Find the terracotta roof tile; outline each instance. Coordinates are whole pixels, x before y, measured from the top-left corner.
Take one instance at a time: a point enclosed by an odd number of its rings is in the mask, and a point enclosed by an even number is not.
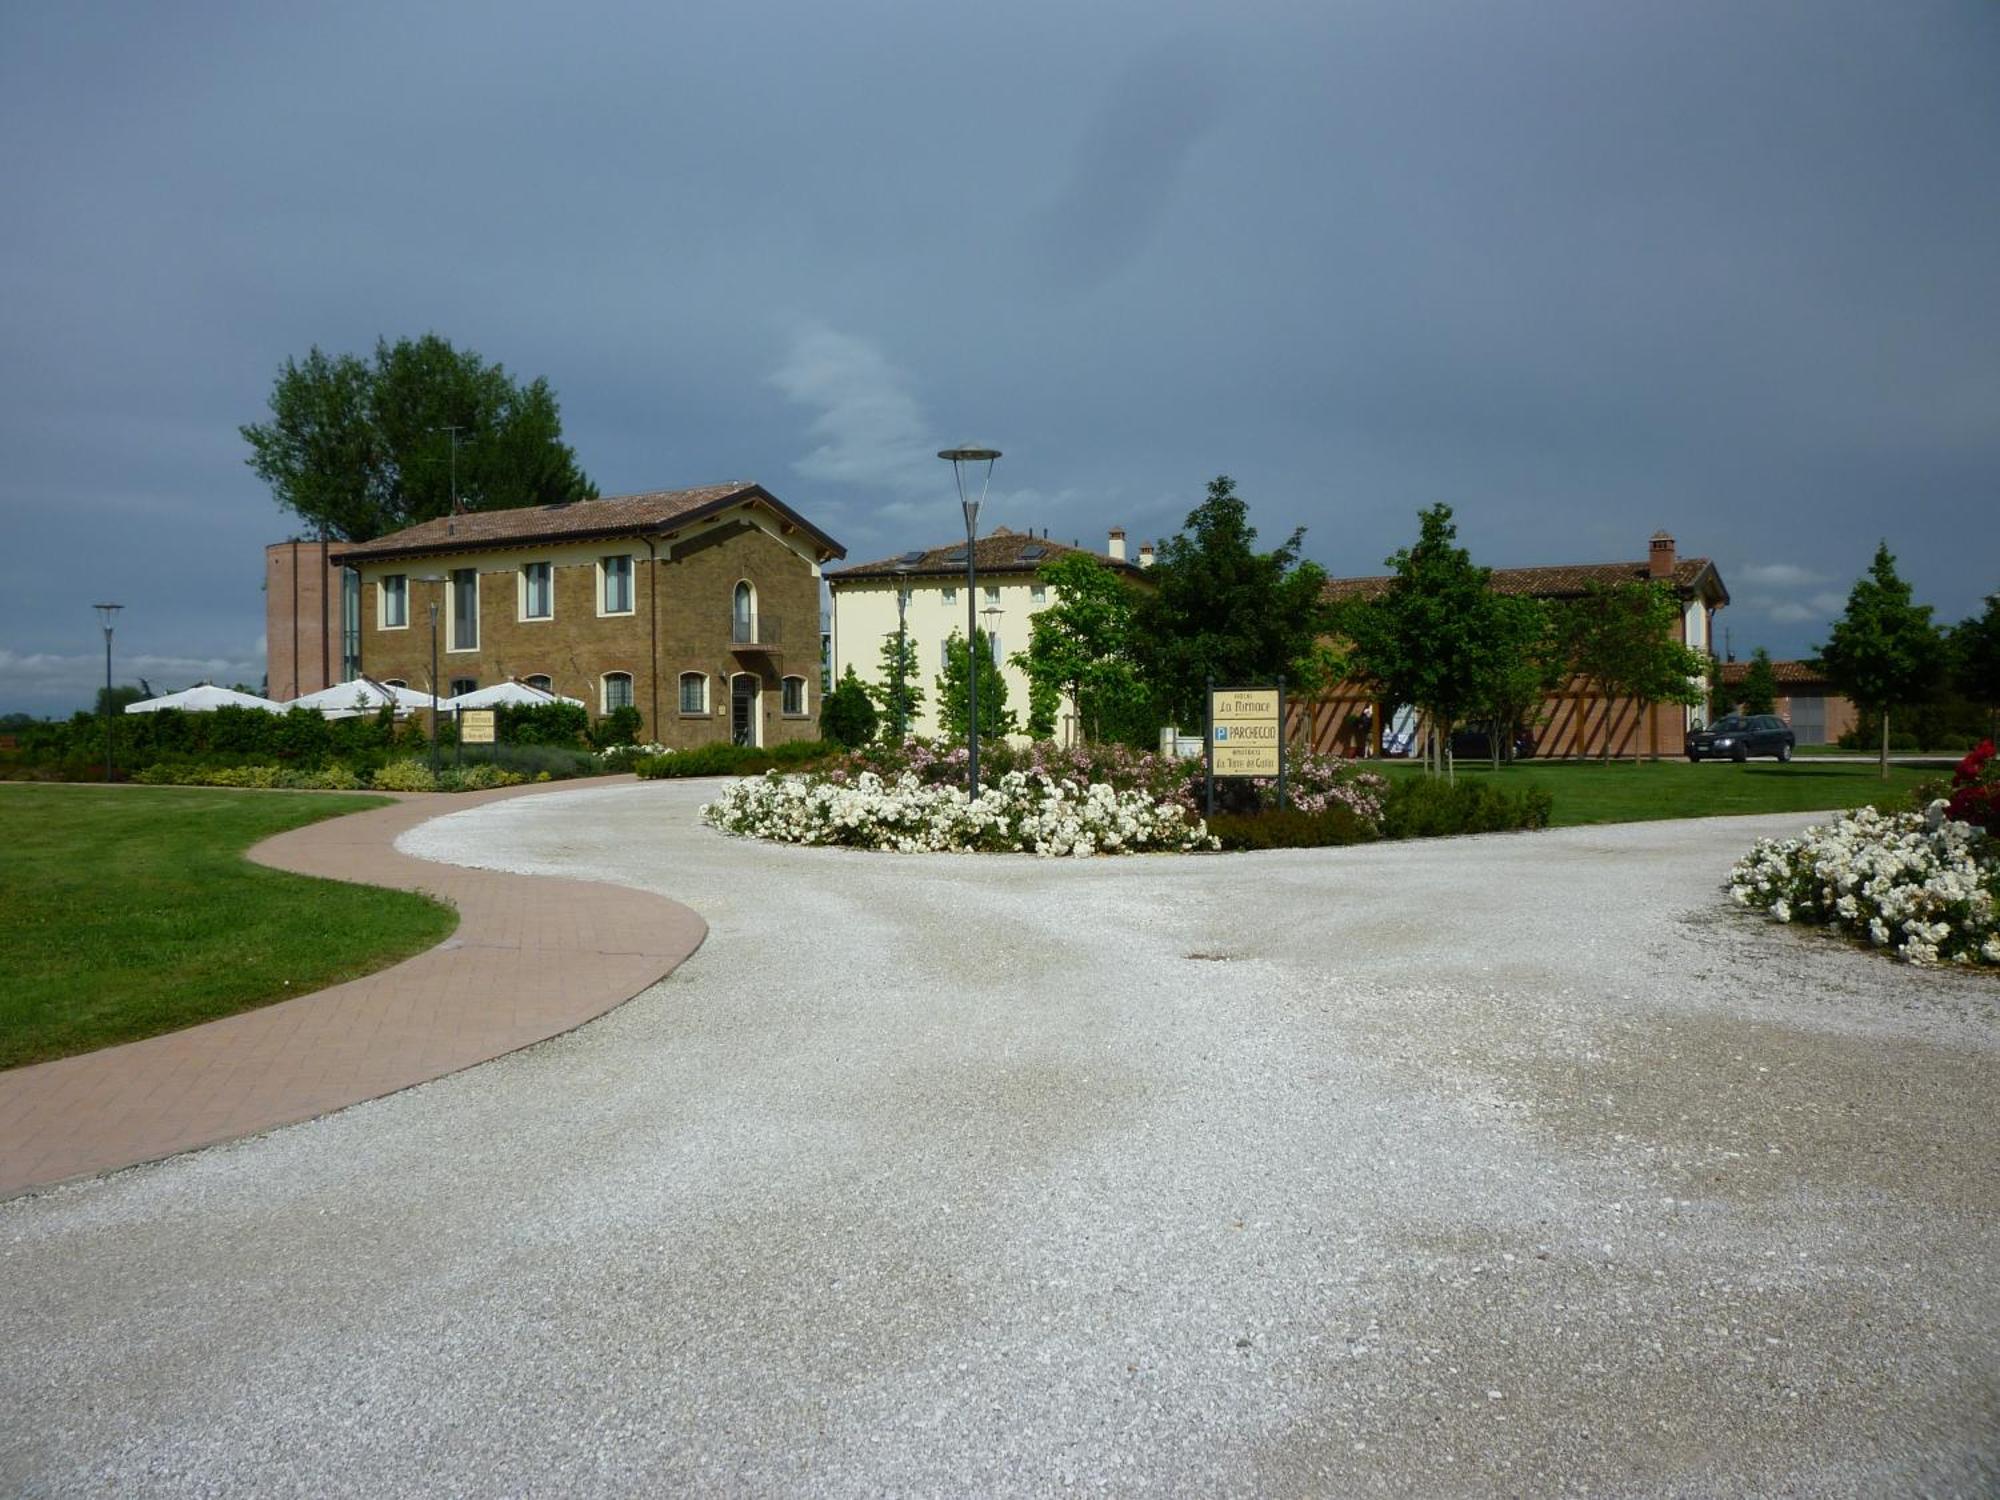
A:
[[[1087,553],[1109,567],[1136,574],[1142,571],[1132,561],[1120,562],[1079,547],[1000,527],[977,540],[974,558],[979,573],[1030,573],[1066,554]],[[853,566],[826,575],[830,586],[852,581],[894,578],[905,565],[911,576],[959,576],[965,572],[965,543],[961,541]],[[1028,555],[1034,548],[1042,549],[1039,556]]]
[[[763,502],[811,535],[828,556],[844,557],[844,548],[756,483],[742,482],[671,491],[655,491],[554,505],[482,511],[432,519],[379,538],[335,548],[337,559],[365,559],[657,530],[696,519],[740,501]]]
[[[1809,662],[1796,660],[1780,660],[1771,663],[1775,680],[1780,684],[1823,686],[1829,685],[1825,672]],[[1742,681],[1750,666],[1749,661],[1724,662],[1721,672],[1723,683],[1734,686]]]
[[[1581,597],[1593,584],[1607,588],[1631,581],[1644,581],[1651,575],[1647,561],[1564,565],[1491,570],[1491,583],[1496,592],[1542,598]],[[1328,579],[1323,596],[1330,600],[1368,599],[1385,592],[1392,580],[1391,574],[1365,577]],[[1705,573],[1714,572],[1708,558],[1680,558],[1672,579],[1678,589],[1692,593]]]

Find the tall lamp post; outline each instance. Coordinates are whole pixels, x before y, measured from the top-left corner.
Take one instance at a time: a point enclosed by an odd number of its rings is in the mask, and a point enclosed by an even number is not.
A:
[[[113,732],[112,645],[116,613],[124,607],[120,603],[105,603],[92,606],[100,613],[105,643],[106,676],[105,681],[105,738],[106,750],[104,780],[108,783],[113,780]]]
[[[897,565],[897,590],[898,620],[895,692],[895,736],[899,745],[906,739],[908,728],[907,635],[906,622],[907,610],[911,597],[910,566],[905,563]]]
[[[440,765],[439,737],[440,733],[439,688],[438,675],[440,592],[445,579],[443,575],[417,575],[411,581],[436,585],[430,590],[429,615],[431,642],[431,664],[430,687],[433,700],[431,730],[431,769],[434,777],[439,773]]]
[[[978,513],[986,494],[994,462],[1002,455],[998,449],[968,445],[939,451],[939,457],[952,463],[966,526],[967,607],[968,777],[969,797],[975,801],[979,798],[978,760],[979,755],[976,657],[976,529]]]

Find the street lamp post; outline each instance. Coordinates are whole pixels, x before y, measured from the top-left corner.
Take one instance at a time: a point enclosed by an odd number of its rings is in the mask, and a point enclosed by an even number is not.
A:
[[[911,570],[908,564],[899,564],[896,569],[897,577],[898,622],[895,690],[895,736],[899,745],[906,739],[908,727],[907,638],[906,620],[907,608],[911,598],[910,574]]]
[[[1002,455],[998,449],[968,445],[939,451],[939,457],[952,463],[966,526],[967,607],[968,779],[969,798],[975,802],[979,796],[978,763],[979,749],[976,646],[976,530],[978,513],[986,494],[994,462]],[[976,480],[977,494],[971,492]]]
[[[106,669],[105,686],[105,745],[106,749],[104,779],[109,784],[113,779],[113,730],[112,645],[116,613],[124,607],[120,603],[105,603],[93,606],[100,614],[104,636]]]
[[[439,641],[438,632],[440,606],[439,593],[445,580],[443,575],[417,575],[411,580],[434,585],[430,592],[429,615],[431,642],[431,661],[430,690],[433,701],[431,731],[431,769],[435,779],[440,769],[440,750],[439,746],[440,724],[438,670]]]

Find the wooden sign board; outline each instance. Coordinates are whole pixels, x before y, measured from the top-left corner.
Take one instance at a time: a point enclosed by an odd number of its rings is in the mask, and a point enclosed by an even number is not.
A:
[[[1281,771],[1282,714],[1279,688],[1221,688],[1210,691],[1210,748],[1213,774],[1217,776],[1277,777]]]
[[[493,709],[469,710],[459,712],[459,736],[461,744],[493,744],[496,739],[496,713]]]

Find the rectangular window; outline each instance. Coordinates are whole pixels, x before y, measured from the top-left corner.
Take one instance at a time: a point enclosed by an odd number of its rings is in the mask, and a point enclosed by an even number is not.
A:
[[[944,586],[941,591],[942,603],[947,606],[956,606],[958,599],[958,594],[956,586]]]
[[[984,586],[983,591],[985,604],[998,606],[1000,600],[1000,592],[998,586]]]
[[[684,673],[680,679],[680,712],[686,714],[702,714],[707,712],[707,677],[702,673]]]
[[[477,679],[468,677],[460,677],[450,679],[449,696],[453,698],[476,691],[478,686]]]
[[[552,692],[552,681],[549,676],[541,674],[527,676],[523,681],[527,686],[546,692]]]
[[[552,564],[548,562],[530,562],[523,567],[523,586],[522,613],[524,619],[550,619],[553,614],[553,593]]]
[[[798,677],[787,677],[783,680],[782,712],[787,715],[800,716],[806,714],[806,680]]]
[[[387,575],[380,580],[379,613],[378,628],[387,629],[405,628],[408,624],[407,575]]]
[[[1031,602],[1038,605],[1047,603],[1047,590],[1045,584],[1038,581],[1031,585]]]
[[[453,569],[450,575],[451,613],[451,650],[460,651],[477,650],[479,645],[479,616],[478,575],[475,569]]]
[[[602,612],[606,614],[624,614],[633,612],[632,575],[633,558],[629,555],[603,557],[601,565],[603,582]]]

